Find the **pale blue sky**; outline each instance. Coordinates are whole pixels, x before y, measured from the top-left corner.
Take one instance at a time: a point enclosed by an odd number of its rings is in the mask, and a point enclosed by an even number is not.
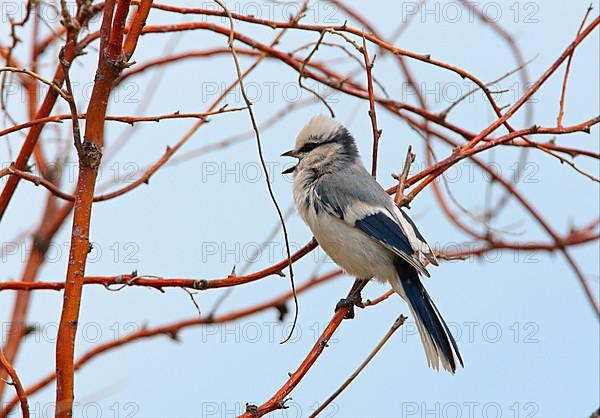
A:
[[[440,264],[426,285],[441,312],[455,332],[466,367],[453,376],[428,369],[421,344],[410,322],[395,335],[363,373],[322,417],[587,417],[599,406],[599,325],[576,278],[561,256],[541,253],[517,254],[505,251],[482,259]],[[335,305],[352,284],[345,276],[300,296],[299,336],[280,346],[290,323],[278,324],[274,309],[233,324],[183,330],[178,344],[166,337],[137,342],[97,358],[76,374],[77,417],[111,416],[160,417],[230,417],[242,411],[246,402],[259,404],[270,398],[300,362],[330,318]],[[119,199],[94,205],[91,238],[97,247],[87,268],[87,275],[112,275],[131,272],[172,277],[209,278],[227,276],[235,263],[240,272],[249,253],[269,235],[277,219],[259,168],[255,142],[251,139],[161,170],[149,183]],[[505,42],[454,2],[430,0],[395,44],[462,67],[485,81],[494,80],[517,66]],[[76,353],[145,325],[156,326],[198,315],[187,294],[180,290],[126,289],[114,294],[101,287],[85,287]],[[289,411],[272,413],[272,417],[307,417],[358,365],[407,306],[397,296],[377,307],[358,311],[356,320],[344,322],[329,347],[292,395]],[[236,75],[230,55],[193,60],[167,67],[159,87],[149,86],[155,72],[132,78],[117,91],[108,113],[135,114],[146,93],[157,88],[144,113],[202,112]],[[518,41],[527,60],[536,57],[527,68],[535,79],[558,57],[575,35],[588,2],[540,2],[480,2]],[[547,155],[532,151],[519,188],[561,234],[596,219],[599,211],[598,186]],[[137,175],[180,138],[192,122],[163,121],[134,129],[110,123],[106,131],[109,147],[122,132],[135,132],[120,154],[102,168],[100,184],[114,176]],[[61,292],[35,292],[28,320],[42,328],[23,345],[16,367],[26,387],[53,369],[55,325],[60,315]],[[599,114],[598,59],[599,38],[597,30],[576,51],[568,89],[565,124],[577,123]],[[297,89],[297,72],[286,66],[265,60],[246,81],[259,123],[289,103],[311,96]],[[262,133],[265,156],[273,170],[273,189],[284,212],[291,203],[291,181],[279,174],[285,163],[278,155],[290,148],[297,132],[311,115],[327,111],[319,102],[290,114]],[[423,141],[401,121],[378,108],[379,125],[383,130],[378,179],[387,187],[394,183],[389,173],[400,171],[408,144],[416,150],[418,164],[423,164]],[[446,246],[469,240],[445,219],[429,189],[415,200],[410,213],[432,245]],[[176,53],[227,45],[224,37],[206,31],[170,36],[150,35],[142,38],[133,60],[142,63],[162,55],[167,41]],[[38,220],[46,193],[28,184],[21,184],[1,225],[2,242],[7,243]],[[434,111],[440,111],[472,86],[452,73],[409,61]],[[364,162],[370,166],[371,130],[366,104],[338,93],[331,97],[331,107],[356,136]],[[484,208],[487,184],[481,171],[464,162],[449,179],[454,195],[468,208],[476,212]],[[289,290],[289,279],[274,276],[235,289],[218,312],[222,313],[254,304]],[[241,112],[216,117],[189,140],[182,153],[248,130],[248,114]],[[511,231],[508,241],[549,241],[545,233],[517,203],[510,203],[493,225]],[[353,4],[388,37],[415,3],[384,1]],[[563,70],[559,70],[536,96],[534,122],[545,127],[555,125]],[[449,120],[475,132],[483,129],[494,117],[479,92],[449,115]],[[389,56],[379,56],[373,71],[392,97],[414,103],[414,97],[407,93],[397,63]],[[38,278],[45,280],[63,280],[66,268],[70,221],[53,242],[52,262],[46,263]],[[597,296],[599,267],[597,242],[571,250]],[[280,4],[261,2],[227,3],[235,10],[283,21],[287,14]],[[96,54],[92,52],[72,68],[76,94],[89,94]],[[519,154],[514,148],[502,148],[482,156],[508,177],[512,177]],[[341,12],[323,3],[312,6],[305,20],[339,25],[346,19]],[[254,271],[280,260],[284,253],[280,232],[247,271]],[[2,259],[3,280],[18,278],[28,246]],[[598,128],[591,133],[559,138],[559,143],[599,151]],[[36,416],[47,416],[55,395],[53,385],[29,399]],[[307,280],[323,256],[321,251],[294,264],[297,284]],[[288,221],[291,242],[297,247],[309,241],[311,234],[294,213]],[[501,83],[500,105],[511,104],[522,87],[516,74]],[[289,31],[279,47],[286,50],[317,40],[319,34]],[[182,22],[207,18],[170,16],[152,11],[149,23]],[[204,313],[209,310],[222,291],[207,291],[195,297]],[[237,27],[269,43],[277,33],[239,23]],[[14,299],[12,292],[1,292],[0,316],[7,319]],[[578,166],[598,176],[598,161],[577,158]],[[322,46],[313,58],[320,60],[344,55]],[[364,297],[375,297],[387,289],[375,282],[367,287]],[[54,145],[58,130],[46,128],[43,141]],[[232,107],[243,105],[238,91],[225,101]],[[436,145],[437,157],[447,156],[452,150]],[[512,120],[515,127],[525,126],[522,112]],[[5,144],[1,144],[2,162],[11,161]],[[350,62],[336,66],[341,72],[355,67]],[[336,267],[327,261],[320,270],[325,273]],[[501,197],[501,188],[493,187],[493,199]],[[14,153],[21,139],[11,138]],[[213,4],[196,1],[189,4],[199,7]],[[241,58],[245,69],[252,61]],[[597,16],[598,2],[589,20]],[[330,34],[324,40],[340,42]]]

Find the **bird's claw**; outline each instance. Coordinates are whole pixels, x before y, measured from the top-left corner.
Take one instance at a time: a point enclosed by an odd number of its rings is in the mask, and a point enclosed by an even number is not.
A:
[[[354,307],[364,308],[365,306],[362,300],[361,292],[365,285],[367,281],[356,280],[354,284],[347,297],[342,299],[337,303],[335,308],[335,312],[342,308],[347,308],[347,311],[343,319],[353,319],[355,316]]]
[[[352,319],[355,317],[354,310],[354,300],[351,298],[343,298],[336,304],[335,311],[336,312],[343,308],[347,308],[347,311],[345,315],[344,314],[344,319]]]

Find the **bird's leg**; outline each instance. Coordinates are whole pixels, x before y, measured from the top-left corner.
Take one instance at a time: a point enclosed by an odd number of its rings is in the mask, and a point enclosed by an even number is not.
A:
[[[362,278],[359,282],[364,283],[360,288],[356,290],[354,295],[352,296],[351,297],[354,303],[354,306],[358,307],[362,309],[365,307],[365,306],[362,299],[362,293],[361,295],[362,290],[368,281],[369,280],[362,280]]]
[[[354,306],[363,307],[361,292],[366,285],[369,279],[356,279],[346,298],[342,298],[336,305],[335,312],[344,307],[347,307],[348,311],[344,317],[346,319],[353,319],[355,315],[354,312]]]
[[[369,279],[356,279],[349,293],[348,298],[351,299],[354,305],[361,308],[365,308],[362,300],[362,296],[361,292],[366,285]]]

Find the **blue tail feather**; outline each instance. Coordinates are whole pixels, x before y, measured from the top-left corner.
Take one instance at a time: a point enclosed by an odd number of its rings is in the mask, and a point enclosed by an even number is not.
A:
[[[425,348],[430,362],[435,368],[438,363],[438,359],[442,359],[442,365],[454,374],[457,367],[457,360],[463,367],[463,362],[461,357],[455,340],[449,330],[441,315],[420,280],[418,273],[413,267],[401,260],[399,260],[396,266],[404,295],[412,310],[416,320],[423,324],[418,331],[427,333],[433,344],[432,348],[435,352],[430,354],[436,358],[430,358],[430,355]],[[422,337],[424,345],[427,345],[426,340]]]

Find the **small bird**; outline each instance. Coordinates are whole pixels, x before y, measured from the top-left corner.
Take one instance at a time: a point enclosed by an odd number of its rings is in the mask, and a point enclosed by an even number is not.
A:
[[[420,280],[420,275],[430,276],[423,264],[427,261],[437,266],[437,259],[429,246],[412,221],[368,172],[362,163],[353,137],[346,128],[330,117],[319,115],[310,120],[299,133],[293,150],[283,153],[282,156],[298,158],[298,164],[283,171],[283,175],[293,173],[293,194],[296,207],[301,217],[311,230],[318,243],[331,258],[350,275],[363,280],[377,279],[386,282],[406,301],[415,320],[427,358],[429,366],[437,370],[440,363],[444,369],[454,374],[458,364],[464,366],[455,341],[441,315]]]

